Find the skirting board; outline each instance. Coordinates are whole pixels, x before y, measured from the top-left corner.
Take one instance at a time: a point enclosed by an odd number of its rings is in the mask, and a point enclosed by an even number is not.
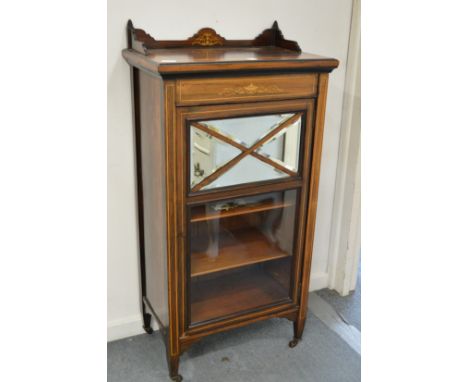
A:
[[[117,320],[109,321],[107,328],[107,341],[109,342],[145,333],[142,327],[142,322],[141,315],[138,314]],[[318,273],[311,275],[309,291],[315,291],[328,287],[328,273]],[[152,319],[152,326],[155,331],[158,330],[158,324]]]
[[[326,288],[328,288],[329,277],[328,273],[317,273],[315,274],[313,273],[310,278],[309,291],[315,291],[320,290]]]
[[[107,341],[109,342],[128,337],[145,333],[142,327],[142,321],[141,314],[137,314],[139,315],[135,315],[121,319],[108,322],[107,331]],[[154,328],[154,322],[153,325]]]

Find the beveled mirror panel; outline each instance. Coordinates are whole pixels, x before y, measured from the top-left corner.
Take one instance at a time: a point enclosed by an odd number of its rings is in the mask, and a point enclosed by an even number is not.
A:
[[[302,113],[287,113],[270,115],[192,122],[190,123],[191,189],[197,191],[248,183],[296,176],[298,171],[301,133],[301,119]]]

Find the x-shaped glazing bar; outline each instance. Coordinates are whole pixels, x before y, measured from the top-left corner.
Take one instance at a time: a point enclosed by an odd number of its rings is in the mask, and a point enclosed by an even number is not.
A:
[[[217,132],[198,122],[191,122],[191,125],[213,136],[218,139],[235,147],[242,151],[240,154],[216,170],[216,171],[205,178],[199,183],[192,188],[192,191],[198,191],[218,178],[248,155],[251,155],[260,160],[292,176],[296,175],[296,173],[262,155],[261,155],[254,151],[261,146],[271,138],[275,136],[277,133],[293,124],[302,117],[302,113],[297,113],[280,124],[248,148],[226,136]]]

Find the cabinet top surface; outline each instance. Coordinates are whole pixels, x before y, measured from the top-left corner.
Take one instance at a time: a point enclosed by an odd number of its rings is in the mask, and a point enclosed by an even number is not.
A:
[[[142,30],[134,28],[130,21],[127,27],[129,48],[123,51],[123,55],[130,64],[162,75],[193,73],[253,70],[305,70],[330,71],[338,66],[338,60],[313,54],[301,52],[299,45],[295,41],[285,40],[276,23],[253,40],[226,40],[210,28],[203,28],[189,39],[181,41],[158,41]]]

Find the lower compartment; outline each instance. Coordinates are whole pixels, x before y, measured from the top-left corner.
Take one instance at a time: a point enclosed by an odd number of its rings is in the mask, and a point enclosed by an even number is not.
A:
[[[190,295],[191,305],[190,320],[192,324],[225,317],[289,300],[289,286],[282,274],[289,274],[289,261],[277,260],[269,263],[252,266],[246,269],[215,273],[217,274],[192,279]],[[277,267],[281,268],[281,273],[276,272]]]

